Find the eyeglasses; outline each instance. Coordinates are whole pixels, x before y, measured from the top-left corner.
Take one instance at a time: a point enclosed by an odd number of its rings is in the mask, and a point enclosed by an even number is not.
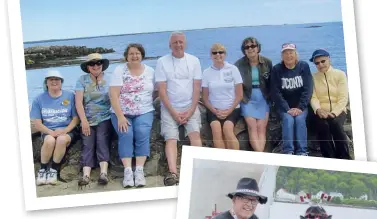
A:
[[[212,51],[212,55],[220,54],[224,54],[226,52],[224,51]]]
[[[254,44],[252,45],[246,45],[243,47],[245,51],[246,50],[247,50],[251,48],[253,49],[259,46]]]
[[[282,45],[282,48],[287,48],[288,47],[292,48],[296,48],[296,45],[292,43],[286,43]]]
[[[248,198],[244,196],[238,196],[238,197],[244,204],[251,203],[251,205],[255,207],[256,206],[259,204],[259,200],[258,199],[254,199]]]
[[[96,61],[92,61],[88,62],[88,65],[92,67],[96,65],[99,66],[103,64],[104,63],[100,60]]]
[[[319,65],[321,62],[322,64],[326,62],[326,60],[322,60],[318,62],[315,62],[315,65]]]

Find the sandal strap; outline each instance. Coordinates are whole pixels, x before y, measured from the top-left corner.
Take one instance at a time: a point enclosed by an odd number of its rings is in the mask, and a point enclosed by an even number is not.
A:
[[[176,173],[168,172],[165,177],[164,179],[164,183],[165,187],[167,185],[167,181],[173,179],[176,183],[177,186],[179,182],[179,181],[178,177]]]

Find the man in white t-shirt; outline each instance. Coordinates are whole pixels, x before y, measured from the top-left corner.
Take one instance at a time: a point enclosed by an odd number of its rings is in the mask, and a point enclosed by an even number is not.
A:
[[[173,32],[170,37],[169,44],[172,53],[164,56],[158,59],[155,71],[156,82],[158,83],[159,95],[161,102],[161,132],[166,142],[166,146],[165,151],[168,162],[169,172],[164,179],[164,184],[168,186],[177,185],[179,181],[177,174],[177,141],[179,137],[178,127],[183,125],[190,140],[190,145],[201,146],[202,144],[200,134],[201,119],[198,107],[198,102],[200,97],[201,79],[202,77],[201,66],[198,58],[194,56],[184,52],[186,45],[186,38],[184,34],[180,32]]]

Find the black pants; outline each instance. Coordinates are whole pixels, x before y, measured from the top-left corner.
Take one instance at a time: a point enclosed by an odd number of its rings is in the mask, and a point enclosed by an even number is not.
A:
[[[337,117],[333,118],[322,119],[315,115],[317,137],[320,143],[321,152],[324,157],[331,158],[347,159],[351,159],[349,151],[348,143],[348,139],[344,131],[343,126],[347,115],[343,112]]]

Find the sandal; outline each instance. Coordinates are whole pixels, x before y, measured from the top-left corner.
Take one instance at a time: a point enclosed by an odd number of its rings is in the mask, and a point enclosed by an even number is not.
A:
[[[164,184],[165,186],[169,186],[178,185],[179,183],[179,179],[176,173],[168,172],[164,178]]]
[[[90,178],[86,175],[82,177],[81,177],[78,182],[78,186],[80,187],[88,185],[90,182]]]
[[[107,185],[109,180],[106,173],[101,173],[99,178],[98,180],[98,184],[103,185]]]

